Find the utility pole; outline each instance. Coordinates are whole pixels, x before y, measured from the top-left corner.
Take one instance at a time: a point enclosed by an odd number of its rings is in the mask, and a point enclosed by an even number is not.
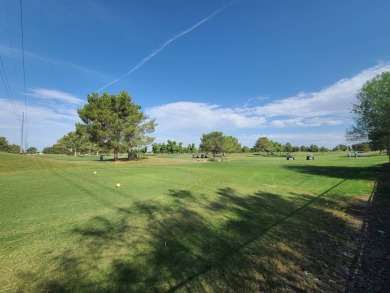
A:
[[[23,154],[23,136],[24,120],[24,112],[22,112],[22,118],[21,133],[21,141],[20,150],[20,154]]]

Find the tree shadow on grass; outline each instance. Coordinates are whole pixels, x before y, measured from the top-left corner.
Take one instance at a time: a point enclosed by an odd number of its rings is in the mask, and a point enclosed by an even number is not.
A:
[[[110,216],[98,216],[74,228],[72,232],[78,237],[79,241],[52,258],[46,277],[36,276],[30,287],[35,291],[56,292],[267,292],[279,292],[337,291],[340,281],[329,282],[334,276],[337,248],[347,240],[340,237],[341,230],[346,228],[346,223],[329,209],[326,195],[331,189],[316,197],[308,195],[292,195],[288,198],[275,194],[258,191],[253,194],[242,195],[229,187],[219,189],[214,195],[196,194],[187,190],[169,190],[164,201],[150,201],[138,202],[126,208],[115,208]]]
[[[329,166],[307,165],[287,165],[283,168],[303,173],[312,175],[316,175],[334,178],[351,179],[376,180],[380,175],[382,173],[384,164],[378,164],[378,165],[366,167],[338,166]]]
[[[363,201],[357,198],[349,207],[348,213],[352,214],[363,221],[359,232],[354,239],[356,243],[352,261],[348,271],[345,293],[354,292],[389,292],[390,276],[390,260],[389,256],[390,248],[390,243],[389,239],[390,231],[390,164],[386,164],[382,175],[377,181],[368,201]]]

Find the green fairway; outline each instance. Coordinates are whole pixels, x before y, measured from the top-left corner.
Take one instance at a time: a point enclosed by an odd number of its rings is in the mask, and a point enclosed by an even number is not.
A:
[[[330,291],[339,285],[331,268],[339,261],[349,262],[349,258],[341,259],[334,255],[356,229],[350,226],[353,216],[348,213],[348,204],[352,198],[369,197],[388,157],[376,155],[347,159],[345,152],[317,154],[314,161],[306,161],[306,154],[297,154],[295,161],[288,161],[284,158],[266,157],[250,154],[233,154],[223,162],[192,159],[190,155],[162,156],[147,156],[141,160],[113,162],[108,156],[101,162],[97,156],[79,158],[60,156],[19,156],[0,152],[0,292],[208,292],[237,291],[243,292],[264,291]]]

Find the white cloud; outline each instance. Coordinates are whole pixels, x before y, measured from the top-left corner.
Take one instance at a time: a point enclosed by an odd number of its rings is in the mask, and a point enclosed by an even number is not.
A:
[[[318,92],[308,93],[303,92],[299,93],[295,96],[273,102],[263,106],[255,108],[255,113],[260,116],[271,117],[315,117],[329,115],[342,114],[347,115],[350,111],[352,104],[358,91],[366,81],[385,71],[390,71],[390,63],[384,63],[377,66],[365,70],[356,75],[351,78],[341,80],[330,86]]]
[[[299,93],[295,96],[272,102],[260,107],[246,104],[241,107],[231,108],[225,108],[220,105],[190,102],[179,102],[148,108],[144,111],[150,118],[156,118],[158,125],[154,134],[158,143],[171,139],[187,143],[198,143],[201,135],[213,131],[221,131],[226,135],[232,135],[238,138],[242,145],[253,146],[256,140],[261,136],[266,136],[273,140],[284,143],[289,142],[295,145],[305,145],[316,144],[320,146],[332,147],[340,143],[345,143],[344,133],[350,122],[351,117],[349,111],[357,92],[366,81],[386,70],[390,70],[390,63],[385,63],[365,70],[351,78],[341,80],[330,86],[320,91],[311,93]],[[62,136],[75,129],[74,124],[80,121],[76,109],[85,102],[70,93],[52,89],[36,88],[29,91],[27,95],[34,98],[34,104],[28,101],[26,126],[29,145],[40,149],[53,144]],[[0,97],[0,135],[5,137],[12,143],[20,143],[20,124],[8,100]],[[16,102],[16,108],[25,110],[24,102]]]
[[[273,120],[269,122],[269,126],[273,128],[279,128],[302,127],[311,127],[332,126],[341,125],[347,122],[345,118],[329,117],[323,116],[325,117],[314,117],[305,119],[305,118],[300,117],[289,119],[279,119]]]
[[[178,102],[150,108],[146,110],[149,116],[156,119],[159,124],[158,128],[168,132],[180,130],[203,129],[203,131],[223,130],[260,127],[264,124],[265,120],[263,117],[248,116],[240,109],[221,108],[220,106],[203,103],[183,102]]]
[[[80,121],[77,112],[77,106],[80,100],[69,94],[54,90],[49,90],[39,89],[29,94],[35,97],[39,94],[39,98],[46,99],[55,99],[59,104],[55,107],[47,103],[39,104],[27,103],[26,108],[24,102],[15,101],[15,105],[19,113],[25,112],[24,131],[24,136],[27,136],[28,145],[36,147],[41,150],[45,147],[53,145],[62,136],[75,129],[75,123]],[[21,140],[21,117],[17,117],[13,111],[9,99],[0,99],[0,136],[5,136],[9,143],[14,143],[19,144]]]
[[[30,89],[30,92],[27,92],[26,95],[35,97],[40,99],[49,100],[54,100],[59,101],[65,103],[76,105],[80,105],[84,104],[84,101],[68,93],[57,90],[53,90],[40,88],[35,88],[37,89]]]
[[[295,96],[271,102],[263,106],[256,106],[252,107],[247,103],[241,107],[233,108],[224,108],[219,105],[213,105],[205,103],[179,102],[154,107],[146,109],[146,113],[152,118],[156,118],[158,125],[155,134],[158,141],[166,141],[166,139],[173,139],[189,143],[198,141],[202,134],[214,131],[221,131],[228,135],[235,135],[235,136],[253,144],[259,136],[249,139],[258,129],[288,129],[289,133],[294,133],[293,138],[297,140],[306,140],[326,146],[336,145],[345,141],[344,133],[351,120],[350,110],[358,91],[366,81],[383,72],[390,70],[390,63],[384,63],[377,66],[364,70],[353,77],[341,80],[332,85],[317,92],[308,93],[302,92]],[[299,136],[307,128],[317,129],[310,135]],[[333,128],[337,128],[337,132],[325,132],[324,128]],[[278,135],[278,141],[291,136],[287,134]]]

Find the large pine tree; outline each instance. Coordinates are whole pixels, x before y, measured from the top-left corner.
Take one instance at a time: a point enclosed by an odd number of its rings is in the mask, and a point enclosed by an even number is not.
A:
[[[127,92],[123,91],[116,95],[112,95],[105,93],[100,96],[96,92],[88,96],[88,103],[82,108],[78,110],[79,117],[85,123],[86,131],[90,136],[91,141],[97,144],[101,147],[105,149],[114,151],[114,159],[117,160],[120,152],[126,150],[130,157],[133,150],[140,147],[144,146],[153,142],[154,138],[146,135],[154,131],[156,124],[154,119],[150,120],[141,110],[141,106],[133,103],[130,95]],[[75,127],[81,127],[82,123]]]

